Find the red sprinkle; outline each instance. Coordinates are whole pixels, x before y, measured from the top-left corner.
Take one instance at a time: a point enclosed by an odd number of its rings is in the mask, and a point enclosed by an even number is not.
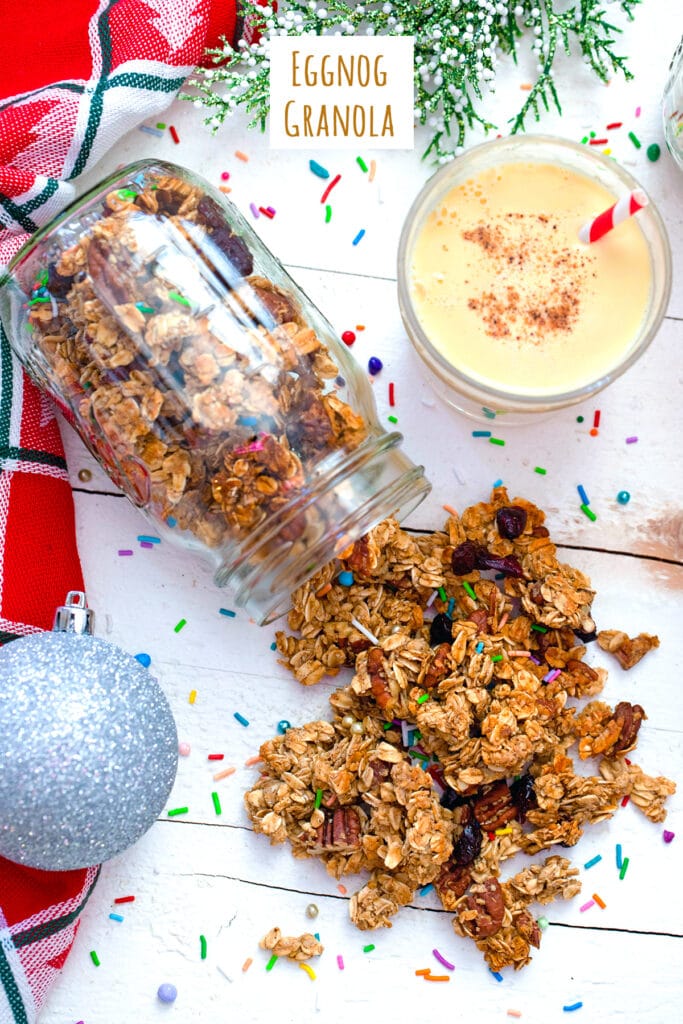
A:
[[[616,122],[609,124],[606,126],[606,130],[613,130],[622,127],[623,123],[624,122]]]
[[[170,124],[169,128],[169,132],[175,144],[179,144],[180,140],[176,130],[174,126]]]
[[[330,193],[335,186],[341,179],[341,175],[337,174],[332,180],[325,190],[320,200],[323,205],[325,203]]]
[[[628,803],[630,798],[629,795],[625,795],[622,799],[621,801],[621,805],[622,807],[626,807]]]
[[[395,405],[394,382],[390,382],[388,386],[388,395],[389,405],[393,408]]]
[[[271,208],[261,206],[258,208],[260,212],[263,215],[272,220],[275,214],[273,210],[271,213]]]
[[[115,904],[120,904],[127,903],[135,901],[135,896],[127,896],[123,897],[115,898],[114,901]]]
[[[208,756],[208,760],[211,761],[219,761],[223,760],[225,755],[221,753],[216,753],[218,754],[209,754]]]
[[[592,428],[589,432],[590,436],[594,437],[598,436],[599,432],[597,428]]]
[[[594,418],[593,427],[597,428],[600,426],[601,410],[596,410],[594,414]]]
[[[603,145],[608,143],[608,138],[598,139],[597,138],[589,140],[589,144],[593,146],[598,145]]]
[[[348,346],[351,346],[355,342],[356,338],[356,334],[351,330],[347,330],[342,333],[341,338],[344,343]]]

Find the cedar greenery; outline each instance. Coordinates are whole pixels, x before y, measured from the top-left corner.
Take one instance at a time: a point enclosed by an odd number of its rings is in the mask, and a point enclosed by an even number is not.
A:
[[[487,92],[494,92],[498,55],[510,54],[516,62],[523,41],[528,42],[538,70],[519,112],[509,120],[511,134],[523,130],[531,117],[539,120],[543,109],[549,110],[551,104],[562,113],[552,69],[559,50],[577,52],[603,83],[616,71],[632,79],[624,58],[613,50],[616,34],[622,31],[607,18],[603,0],[442,0],[347,3],[340,0],[288,0],[274,8],[257,0],[241,0],[241,11],[247,21],[261,28],[261,41],[250,44],[241,41],[236,51],[224,40],[221,48],[206,51],[215,67],[198,68],[191,83],[197,92],[182,96],[209,112],[204,122],[214,133],[237,108],[243,107],[252,118],[248,126],[265,128],[269,107],[269,37],[282,34],[405,35],[414,36],[415,118],[431,130],[431,139],[423,155],[443,164],[462,151],[468,130],[478,123],[486,132],[497,128],[479,110]],[[639,0],[615,0],[612,6],[631,20]]]

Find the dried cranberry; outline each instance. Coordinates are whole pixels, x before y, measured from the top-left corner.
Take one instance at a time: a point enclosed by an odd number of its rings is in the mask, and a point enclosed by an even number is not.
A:
[[[503,575],[518,578],[524,577],[524,572],[518,559],[514,556],[507,556],[503,557],[497,556],[491,553],[483,546],[477,546],[477,563],[476,567],[479,569],[488,569],[503,573]]]
[[[453,862],[459,866],[464,866],[473,862],[478,856],[480,852],[482,843],[482,832],[478,822],[475,820],[466,823],[458,839],[454,844],[453,849]]]
[[[66,296],[70,289],[74,280],[73,276],[66,276],[58,273],[55,262],[51,262],[48,266],[48,274],[47,289],[53,296],[61,298]]]
[[[589,632],[579,629],[574,629],[574,633],[576,637],[581,643],[586,644],[595,641],[597,638],[597,630],[595,629]]]
[[[197,218],[199,222],[211,228],[219,229],[225,226],[225,216],[220,206],[212,199],[208,196],[204,195],[199,201],[197,208]]]
[[[210,238],[226,256],[238,274],[245,277],[253,271],[253,259],[250,251],[242,238],[231,233],[228,227],[224,226],[216,230],[211,234]]]
[[[433,646],[443,643],[452,643],[452,619],[444,613],[440,613],[435,616],[430,625],[430,644]]]
[[[465,805],[468,801],[455,790],[447,786],[440,799],[440,805],[448,810],[452,810],[458,807]]]
[[[513,505],[501,507],[496,514],[496,521],[499,533],[503,537],[507,539],[515,539],[521,535],[526,525],[527,519],[527,514],[526,510],[519,506]]]
[[[452,553],[451,562],[453,572],[457,575],[465,575],[473,571],[476,566],[477,558],[477,550],[475,544],[468,539],[456,547]]]
[[[527,773],[514,781],[510,786],[510,790],[512,801],[518,812],[519,820],[522,824],[525,820],[527,811],[537,807],[537,800],[534,787],[534,781],[531,775]]]

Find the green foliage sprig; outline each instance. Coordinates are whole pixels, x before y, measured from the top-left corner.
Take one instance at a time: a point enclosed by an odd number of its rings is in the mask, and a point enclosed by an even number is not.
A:
[[[609,21],[602,0],[443,0],[348,3],[337,0],[286,0],[275,9],[256,0],[242,0],[241,8],[246,21],[261,28],[261,39],[255,43],[241,42],[235,51],[226,41],[221,48],[206,51],[215,67],[197,69],[191,84],[196,91],[182,96],[208,112],[205,122],[213,132],[240,106],[251,116],[250,127],[265,126],[269,110],[270,39],[276,35],[328,34],[353,35],[408,35],[414,37],[415,117],[431,130],[431,140],[423,155],[443,163],[462,151],[468,130],[478,124],[486,131],[496,128],[479,110],[487,92],[494,92],[498,57],[502,52],[516,59],[523,40],[527,41],[536,64],[536,76],[519,112],[509,120],[512,134],[524,129],[529,117],[539,118],[552,105],[562,113],[552,69],[559,49],[570,55],[577,51],[602,82],[618,71],[628,80],[632,77],[623,58],[612,49],[620,29]],[[630,20],[640,0],[618,0],[611,6]]]

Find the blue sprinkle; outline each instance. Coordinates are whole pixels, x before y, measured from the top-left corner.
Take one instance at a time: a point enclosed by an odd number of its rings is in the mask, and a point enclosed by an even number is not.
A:
[[[232,610],[224,608],[220,608],[218,612],[222,615],[232,618],[236,617],[236,612]]]
[[[284,735],[287,731],[287,730],[292,728],[291,723],[287,720],[280,720],[277,725],[277,729],[279,734]]]
[[[484,649],[484,643],[483,641],[479,641],[476,646],[476,651],[477,653],[481,653]]]
[[[277,650],[277,646],[276,642],[272,642],[270,646],[271,651],[273,651]]]
[[[423,887],[419,891],[419,895],[422,896],[426,895],[434,889],[434,886],[431,882]]]
[[[149,543],[154,544],[160,544],[161,542],[159,537],[148,535],[137,535],[137,541]]]
[[[585,490],[582,485],[577,485],[577,490],[583,504],[590,505],[590,502]]]
[[[173,1003],[177,997],[177,990],[175,986],[169,983],[164,983],[159,986],[157,993],[159,1000],[164,1003]]]
[[[622,848],[621,844],[616,844],[616,866],[620,871],[623,865],[622,852]]]
[[[235,711],[234,717],[239,723],[245,727],[249,726],[249,721],[245,718],[239,713]]]
[[[149,668],[151,662],[151,658],[149,654],[142,652],[135,655],[135,659],[145,668]]]
[[[124,921],[124,917],[118,914],[114,913],[110,913],[109,916],[110,919],[118,922],[122,922]]]
[[[579,1009],[583,1006],[583,1003],[580,1001],[574,1004],[568,1005],[563,1006],[563,1012],[572,1012]]]
[[[594,866],[602,860],[602,855],[597,855],[584,864],[584,869],[589,869]]]
[[[491,437],[491,431],[479,430],[475,431],[472,431],[472,437]]]
[[[315,937],[317,941],[320,941],[320,934],[318,933],[314,933],[314,937]]]
[[[502,982],[503,980],[503,975],[498,972],[497,972],[490,969],[489,970],[492,975],[498,982]]]
[[[447,609],[446,613],[449,618],[452,618],[455,603],[455,599],[451,597],[449,600]]]
[[[381,360],[376,356],[372,356],[368,361],[368,372],[373,376],[377,375],[383,368],[383,364]]]
[[[500,580],[505,578],[505,574],[503,573],[499,573],[494,576],[495,581],[496,580]]]
[[[159,137],[163,137],[164,133],[157,129],[147,125],[138,125],[139,130],[145,133]]]
[[[365,229],[361,229],[358,233],[353,240],[352,245],[355,246],[361,241],[365,234]]]
[[[311,159],[309,162],[309,167],[312,172],[317,176],[323,179],[329,178],[330,172],[324,167],[315,161]]]
[[[244,426],[257,426],[258,422],[258,417],[254,416],[248,416],[242,415],[237,418],[237,423]]]
[[[482,411],[487,418],[492,419],[496,418],[496,412],[486,407],[482,407]]]
[[[351,586],[354,581],[354,577],[351,571],[346,570],[339,573],[338,578],[338,582],[343,586]]]
[[[620,504],[625,505],[630,501],[631,496],[629,492],[624,490],[625,491],[620,491],[617,495],[617,500]]]
[[[497,488],[503,484],[503,480],[501,479],[497,479],[493,484],[493,489]]]
[[[169,515],[166,520],[167,525],[172,528],[176,526],[177,525],[177,521],[174,517],[170,516]]]

